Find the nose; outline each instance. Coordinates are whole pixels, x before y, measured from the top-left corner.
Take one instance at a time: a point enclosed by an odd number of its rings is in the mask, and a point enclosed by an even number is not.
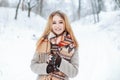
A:
[[[58,22],[56,25],[57,28],[60,26]]]

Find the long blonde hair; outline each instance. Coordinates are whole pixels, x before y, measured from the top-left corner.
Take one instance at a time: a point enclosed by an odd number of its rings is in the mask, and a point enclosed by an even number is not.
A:
[[[65,22],[65,30],[71,35],[72,41],[73,39],[75,46],[76,44],[76,48],[78,48],[78,44],[76,39],[71,28],[71,26],[66,15],[62,12],[60,11],[55,11],[51,13],[48,19],[48,21],[45,29],[42,35],[38,41],[36,46],[37,46],[36,50],[39,49],[40,43],[41,45],[42,40],[44,40],[44,36],[48,35],[51,31],[52,22],[53,18],[53,16],[57,15],[61,17]]]

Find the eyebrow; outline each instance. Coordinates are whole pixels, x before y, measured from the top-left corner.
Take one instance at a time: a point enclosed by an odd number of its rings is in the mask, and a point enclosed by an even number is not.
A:
[[[58,20],[61,21],[65,21],[63,20]]]

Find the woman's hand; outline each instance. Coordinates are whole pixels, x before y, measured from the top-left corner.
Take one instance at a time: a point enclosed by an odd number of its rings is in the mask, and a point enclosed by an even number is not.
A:
[[[50,72],[58,71],[58,66],[59,68],[61,61],[61,57],[57,54],[53,54],[55,55],[52,54],[50,55],[49,56],[49,57],[47,61],[48,65],[46,70],[47,72],[48,73],[52,73]]]

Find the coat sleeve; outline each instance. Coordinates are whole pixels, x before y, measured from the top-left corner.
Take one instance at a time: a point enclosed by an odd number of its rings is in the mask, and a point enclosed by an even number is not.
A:
[[[47,63],[46,62],[47,58],[47,54],[43,54],[41,55],[37,53],[35,53],[32,60],[31,59],[31,63],[30,67],[33,72],[40,75],[43,74],[47,74],[46,71]]]
[[[59,68],[59,70],[66,74],[68,77],[75,77],[78,73],[79,63],[79,59],[78,52],[77,49],[72,57],[70,62],[69,62],[66,60],[62,58],[61,64]]]

